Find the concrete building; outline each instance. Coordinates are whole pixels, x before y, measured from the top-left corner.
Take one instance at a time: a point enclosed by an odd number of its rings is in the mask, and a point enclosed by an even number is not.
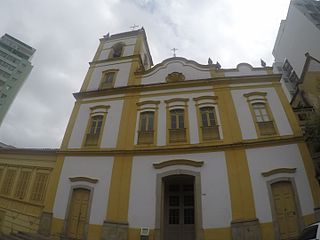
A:
[[[0,38],[0,126],[10,106],[22,85],[28,76],[31,71],[32,67],[31,62],[31,58],[36,50],[15,38],[7,34],[6,34]]]
[[[213,64],[204,65],[181,57],[168,58],[154,66],[144,29],[104,36],[89,67],[80,91],[74,94],[76,101],[59,151],[47,150],[0,149],[0,211],[2,218],[0,227],[3,232],[38,232],[56,239],[155,240],[190,240],[295,239],[305,224],[309,224],[320,217],[320,189],[314,177],[313,164],[297,121],[280,83],[281,74],[274,74],[271,67],[255,68],[243,62],[233,69],[222,69]]]
[[[289,93],[289,99],[295,94],[296,89],[296,85],[301,76],[306,59],[305,55],[307,52],[315,58],[320,59],[320,49],[319,45],[320,39],[320,1],[314,0],[291,0],[287,16],[285,20],[282,20],[280,26],[273,51],[273,56],[275,57],[275,61],[279,66],[283,66],[284,73],[284,77],[283,81]]]

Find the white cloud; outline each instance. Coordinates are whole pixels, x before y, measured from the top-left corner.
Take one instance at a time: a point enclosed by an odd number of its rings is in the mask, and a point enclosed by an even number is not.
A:
[[[88,62],[92,60],[99,42],[98,39],[108,32],[112,34],[130,30],[130,26],[137,24],[144,27],[148,37],[150,50],[155,64],[167,58],[172,56],[171,48],[175,47],[179,49],[177,55],[206,64],[209,56],[214,61],[219,61],[222,67],[229,68],[234,67],[241,62],[248,62],[254,65],[259,65],[261,57],[271,66],[273,59],[271,53],[281,19],[285,18],[289,4],[289,0],[272,0],[268,1],[254,0],[233,1],[229,0],[133,0],[97,0],[93,1],[79,0],[75,1],[49,0],[44,1],[38,0],[2,0],[0,10],[1,20],[0,24],[1,34],[9,33],[37,49],[33,61],[34,69],[12,105],[0,129],[0,141],[22,147],[59,147],[74,103],[72,93],[79,90],[88,67]]]

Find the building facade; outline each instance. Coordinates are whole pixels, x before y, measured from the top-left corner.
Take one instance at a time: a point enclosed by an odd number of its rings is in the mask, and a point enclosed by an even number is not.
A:
[[[243,62],[234,69],[221,69],[213,64],[204,65],[179,57],[173,57],[153,66],[144,28],[134,31],[104,36],[90,65],[80,91],[74,94],[76,100],[60,150],[56,152],[52,167],[43,182],[40,201],[41,211],[37,224],[39,233],[58,239],[161,240],[266,239],[294,239],[303,227],[319,218],[320,190],[313,173],[314,166],[297,121],[280,83],[281,75],[273,73],[272,67],[255,68]],[[5,169],[0,185],[7,189],[8,178],[14,185],[18,178],[8,176],[8,163],[1,163]],[[17,201],[14,193],[3,196],[13,202]],[[32,206],[34,198],[30,197],[23,201]],[[7,214],[3,209],[3,217]]]
[[[35,49],[22,42],[15,38],[7,34],[6,34],[1,37],[0,42],[0,126],[10,106],[22,85],[28,76],[32,69],[31,59],[35,51]]]
[[[296,85],[301,76],[306,59],[305,55],[307,52],[317,59],[320,59],[320,49],[318,45],[320,41],[320,2],[315,0],[291,0],[286,19],[281,21],[281,22],[276,40],[273,51],[273,55],[275,58],[275,62],[283,65],[284,75],[284,83],[289,92],[290,98],[293,96],[296,90]]]

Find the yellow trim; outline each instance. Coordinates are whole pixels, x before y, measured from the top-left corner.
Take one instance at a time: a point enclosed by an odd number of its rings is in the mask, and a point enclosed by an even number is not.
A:
[[[44,207],[43,211],[48,212],[52,212],[54,204],[56,193],[58,185],[60,178],[61,173],[64,161],[64,156],[62,155],[57,155],[56,165],[54,169],[52,170],[51,175],[49,179],[49,181],[47,185],[47,189],[50,189],[50,191],[47,191],[46,196],[44,202]],[[34,176],[35,178],[35,173]]]
[[[51,229],[51,235],[58,238],[58,240],[61,234],[62,232],[63,234],[64,221],[63,219],[55,218],[53,216],[52,220]]]
[[[100,225],[92,224],[88,224],[88,232],[87,239],[90,240],[96,240],[101,239],[102,230],[102,226]]]
[[[311,214],[303,216],[304,224],[306,226],[307,226],[316,222],[316,218],[314,214]]]
[[[203,161],[196,161],[184,159],[173,159],[175,160],[170,160],[157,163],[153,163],[153,165],[155,169],[159,169],[170,166],[179,165],[183,165],[195,167],[202,167],[204,163]]]
[[[254,219],[256,218],[255,207],[250,174],[246,156],[246,153],[244,149],[240,149],[236,150],[226,150],[225,153],[227,167],[230,192],[232,212],[232,220],[235,221],[235,220]]]
[[[240,127],[240,124],[238,119],[234,102],[231,93],[230,89],[226,87],[227,88],[217,89],[215,91],[215,95],[218,97],[219,101],[219,112],[221,127],[223,134],[223,144],[238,143],[242,142],[242,135]]]
[[[263,177],[267,177],[275,174],[284,173],[294,173],[296,172],[296,168],[276,168],[278,169],[274,169],[267,172],[263,172],[262,175]]]
[[[271,222],[267,222],[269,223],[260,223],[260,227],[261,231],[262,240],[266,240],[275,239],[275,237],[274,232],[275,234],[274,224]]]
[[[144,105],[151,104],[155,105],[159,105],[160,103],[160,101],[156,101],[148,100],[147,101],[137,102],[136,105],[140,107]]]
[[[251,93],[244,94],[244,97],[248,98],[254,96],[260,96],[264,97],[264,100],[267,94],[266,92],[249,92]]]
[[[210,100],[217,101],[218,99],[218,97],[216,96],[199,96],[201,97],[196,97],[192,99],[197,102],[203,100]]]
[[[232,239],[231,232],[231,228],[212,228],[208,229],[204,229],[204,239],[207,240],[230,240]]]
[[[78,115],[81,104],[78,100],[75,104],[66,129],[65,134],[63,138],[62,143],[60,149],[66,149],[68,148],[68,144],[70,140],[73,129],[75,125],[76,120]]]
[[[305,169],[309,182],[313,198],[314,204],[314,208],[319,208],[320,206],[320,188],[318,183],[315,177],[315,167],[313,161],[311,157],[308,149],[305,143],[298,143],[299,150],[304,164]]]
[[[130,185],[131,179],[132,157],[122,156],[116,156],[114,159],[112,174],[110,187],[109,194],[109,199],[106,218],[110,221],[121,222],[127,222],[128,214]]]
[[[302,134],[301,129],[299,125],[299,121],[298,121],[296,116],[292,109],[292,108],[281,86],[282,85],[275,85],[275,89],[280,100],[282,106],[285,112],[291,127],[294,135],[297,136],[301,136]]]
[[[187,103],[189,100],[189,98],[174,98],[172,99],[166,100],[164,101],[167,105],[173,102],[183,102]]]
[[[109,197],[106,215],[106,219],[109,221],[122,222],[127,222],[128,220],[129,197],[131,180],[132,158],[131,156],[126,156],[120,155],[114,157],[113,167],[111,180],[109,193]],[[129,93],[124,98],[117,143],[116,149],[120,149],[129,150],[134,148],[134,136],[136,131],[137,111],[137,107],[136,103],[139,102],[139,96],[134,93]],[[131,66],[128,82],[128,85],[140,84],[141,80],[141,76],[135,76],[135,71],[140,67],[139,62],[133,60]],[[134,54],[139,54],[141,50],[142,39],[143,35],[139,33],[134,50]]]

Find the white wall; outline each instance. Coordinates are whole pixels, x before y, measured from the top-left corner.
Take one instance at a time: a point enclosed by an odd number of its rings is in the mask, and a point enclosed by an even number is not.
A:
[[[292,135],[293,133],[285,112],[278,96],[274,88],[258,88],[254,89],[236,90],[231,90],[232,95],[236,110],[239,121],[243,139],[253,139],[257,138],[257,135],[254,123],[253,117],[250,111],[249,104],[246,97],[243,96],[244,94],[257,91],[260,92],[265,92],[267,93],[266,97],[270,107],[277,127],[279,131],[280,136],[287,135]]]
[[[66,219],[68,202],[72,194],[71,187],[74,186],[81,185],[94,188],[89,223],[102,225],[105,218],[108,204],[108,196],[112,172],[113,162],[113,157],[94,157],[88,156],[82,157],[67,157],[65,158],[58,186],[53,211],[53,217],[61,219]],[[97,179],[99,180],[96,184],[85,182],[71,182],[68,177],[81,177],[79,176]]]
[[[103,133],[101,143],[101,148],[112,148],[116,147],[117,139],[118,135],[121,116],[123,104],[123,100],[115,100],[113,101],[103,101],[95,103],[82,104],[80,107],[70,139],[68,146],[68,148],[81,148],[91,111],[90,108],[91,107],[99,105],[105,105],[110,106],[107,113],[106,118],[105,125],[103,129]]]
[[[103,60],[108,59],[110,51],[113,45],[117,43],[121,42],[125,44],[123,54],[123,56],[128,56],[133,55],[134,49],[136,42],[136,36],[132,36],[134,37],[125,38],[121,38],[112,40],[107,40],[104,45],[101,51],[101,53],[98,59],[101,60]]]
[[[267,187],[267,183],[268,181],[283,177],[289,177],[294,179],[297,189],[299,201],[303,215],[312,214],[314,209],[312,196],[302,159],[297,145],[295,144],[281,146],[249,149],[246,150],[248,163],[253,190],[257,217],[260,222],[268,222],[272,221],[270,198]],[[276,174],[268,177],[264,177],[260,174],[278,168],[297,168],[296,173],[292,174]]]
[[[180,93],[176,93],[171,95],[162,96],[146,97],[141,96],[140,102],[149,100],[156,101],[160,101],[158,112],[157,140],[157,146],[162,146],[166,145],[166,135],[167,131],[166,122],[166,103],[163,101],[175,98],[186,98],[190,100],[187,103],[188,107],[189,123],[188,122],[189,127],[188,132],[189,130],[190,142],[192,144],[196,144],[200,142],[199,139],[197,115],[195,103],[194,98],[202,96],[214,96],[214,92],[211,89],[206,92],[192,93],[187,94],[182,92],[185,90],[191,91],[194,90],[198,90],[195,88],[189,88],[187,89],[179,89]],[[218,125],[220,126],[222,125],[220,119],[219,110],[220,109],[216,108]],[[135,144],[137,144],[137,140],[138,122],[136,125],[135,140]],[[220,135],[222,139],[223,137],[221,127],[220,130]],[[139,116],[137,116],[137,121],[139,120]]]
[[[179,72],[184,74],[186,80],[203,79],[211,78],[210,70],[206,68],[202,67],[199,66],[194,63],[192,63],[185,59],[179,58],[181,59],[173,59],[169,60],[167,59],[165,63],[160,63],[164,65],[160,65],[162,66],[156,65],[151,72],[146,74],[142,76],[142,79],[141,84],[147,84],[162,83],[166,82],[166,79],[167,75],[173,72]]]
[[[223,152],[204,153],[156,156],[140,156],[134,157],[133,161],[130,192],[129,213],[128,218],[130,226],[134,228],[147,227],[154,228],[155,224],[156,198],[156,178],[157,174],[172,170],[180,169],[200,172],[201,176],[202,219],[204,228],[210,228],[229,227],[231,220],[231,205],[227,172],[224,154]],[[154,169],[152,164],[173,159],[187,159],[197,161],[204,161],[204,165],[199,168],[188,166],[179,165],[167,167],[160,169]]]
[[[102,73],[107,70],[112,69],[117,69],[118,71],[116,75],[116,77],[114,87],[117,87],[126,86],[128,82],[131,65],[131,62],[127,60],[121,60],[120,62],[118,61],[115,63],[104,63],[97,65],[96,66],[92,74],[90,81],[86,90],[87,91],[89,91],[98,90],[99,88],[100,83],[102,79]]]
[[[320,49],[319,45],[320,39],[320,30],[302,13],[295,7],[291,3],[286,20],[283,24],[283,29],[280,29],[276,44],[274,48],[273,53],[276,62],[284,62],[285,58],[287,58],[299,77],[301,75],[306,57],[305,58],[305,53],[308,52],[315,58],[320,59]]]

